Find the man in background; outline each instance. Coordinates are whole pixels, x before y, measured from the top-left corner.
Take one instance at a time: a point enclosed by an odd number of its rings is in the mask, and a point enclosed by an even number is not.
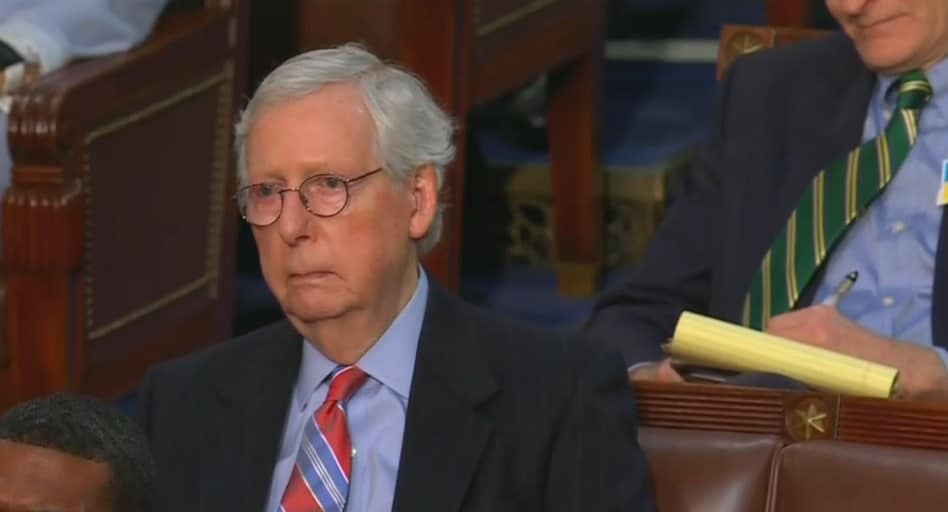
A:
[[[721,85],[720,103],[711,136],[696,161],[691,184],[656,234],[643,262],[629,281],[601,297],[586,329],[624,351],[634,377],[681,380],[658,348],[672,333],[681,311],[690,310],[897,368],[903,393],[909,396],[933,387],[946,373],[948,330],[948,312],[948,222],[943,222],[948,150],[948,3],[943,0],[827,0],[827,7],[842,28],[842,33],[738,59]],[[859,277],[851,291],[834,306],[823,305],[854,271]]]
[[[15,407],[0,417],[0,511],[121,512],[147,512],[151,510],[151,498],[154,481],[154,467],[145,438],[132,420],[117,410],[91,398],[62,394],[38,398]]]

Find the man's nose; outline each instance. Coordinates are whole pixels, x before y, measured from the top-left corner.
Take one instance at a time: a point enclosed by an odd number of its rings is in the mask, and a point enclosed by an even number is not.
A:
[[[838,3],[839,11],[847,16],[854,17],[859,15],[864,9],[866,5],[870,0],[836,0]]]
[[[283,191],[283,208],[280,217],[277,222],[277,228],[284,239],[287,243],[292,244],[297,242],[310,236],[309,231],[309,223],[313,221],[314,217],[307,209],[299,193],[293,190]]]

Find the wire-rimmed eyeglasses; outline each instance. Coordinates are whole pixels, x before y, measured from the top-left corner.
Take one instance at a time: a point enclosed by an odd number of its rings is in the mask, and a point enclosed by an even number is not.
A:
[[[274,183],[259,183],[246,186],[238,190],[236,197],[241,216],[250,224],[260,227],[268,226],[276,222],[282,213],[284,202],[284,193],[289,192],[297,192],[301,202],[308,212],[319,217],[332,217],[340,213],[348,204],[350,197],[350,185],[382,171],[381,167],[349,179],[333,173],[317,174],[306,178],[297,188],[284,187]]]

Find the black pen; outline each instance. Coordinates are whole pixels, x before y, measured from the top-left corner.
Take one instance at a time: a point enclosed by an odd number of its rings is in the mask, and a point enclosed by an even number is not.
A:
[[[853,271],[846,275],[839,285],[835,288],[834,292],[823,301],[821,304],[835,307],[839,302],[853,287],[858,278],[859,274],[858,271]]]

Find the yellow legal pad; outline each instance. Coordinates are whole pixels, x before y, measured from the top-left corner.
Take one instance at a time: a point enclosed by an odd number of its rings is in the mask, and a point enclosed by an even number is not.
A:
[[[775,373],[792,378],[817,389],[847,395],[887,398],[893,394],[898,376],[897,369],[750,329],[685,311],[680,317],[673,337],[663,350],[671,356],[698,365],[740,372],[758,372]]]

